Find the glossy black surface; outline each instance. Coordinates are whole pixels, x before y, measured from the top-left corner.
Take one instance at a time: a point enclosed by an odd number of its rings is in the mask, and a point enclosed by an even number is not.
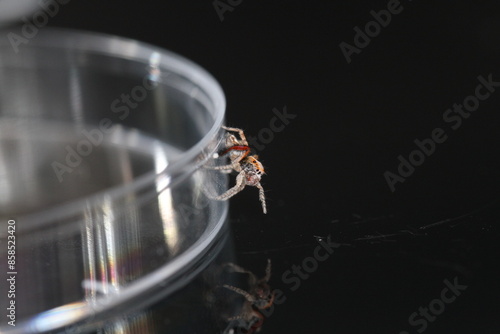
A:
[[[234,4],[221,21],[212,1],[160,1],[107,3],[75,0],[61,6],[58,14],[49,20],[49,25],[100,31],[138,39],[170,49],[200,64],[215,76],[224,89],[228,101],[227,124],[244,128],[249,136],[259,136],[253,143],[267,171],[262,181],[268,198],[268,215],[261,212],[256,188],[247,189],[231,201],[231,223],[238,264],[260,275],[269,257],[273,264],[271,286],[281,292],[260,333],[499,333],[500,300],[498,261],[500,163],[498,129],[500,125],[500,5],[495,1],[426,2],[417,0],[332,2],[322,1],[222,1]],[[370,42],[358,40],[359,47],[348,62],[339,45],[354,44],[357,26],[363,30],[368,23],[371,30]],[[385,178],[387,171],[398,174],[399,156],[407,160],[412,156],[417,167],[403,170],[405,182],[396,182],[393,191]],[[466,101],[474,111],[447,111]],[[285,108],[290,117],[283,121],[276,118]],[[386,27],[370,23],[376,15]],[[419,154],[417,141],[423,144],[427,154]],[[390,22],[384,11],[392,9]],[[434,146],[427,140],[434,135]],[[331,246],[317,249],[323,243]]]

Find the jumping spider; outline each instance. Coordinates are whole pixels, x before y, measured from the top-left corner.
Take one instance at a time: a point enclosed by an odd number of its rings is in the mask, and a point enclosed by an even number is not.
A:
[[[230,198],[243,190],[246,185],[254,186],[259,189],[259,199],[261,203],[264,215],[267,211],[264,190],[260,182],[261,176],[265,173],[263,165],[258,160],[258,155],[249,155],[251,150],[242,129],[230,127],[222,126],[228,133],[226,134],[225,149],[218,154],[219,158],[227,154],[231,162],[230,164],[221,166],[209,167],[211,169],[220,170],[229,173],[234,170],[239,173],[236,178],[236,185],[228,190],[224,193],[218,196],[212,198],[216,200],[226,200]],[[240,138],[238,140],[237,137],[229,132],[237,132]]]
[[[247,334],[260,331],[264,318],[260,311],[270,308],[274,301],[274,294],[268,284],[271,274],[271,260],[268,259],[265,276],[263,278],[259,279],[251,272],[233,263],[226,263],[225,265],[228,269],[229,272],[234,272],[248,275],[248,287],[249,291],[246,291],[237,287],[226,284],[221,286],[225,288],[237,293],[245,298],[245,302],[239,315],[231,317],[227,319],[230,323],[230,326],[248,330]]]

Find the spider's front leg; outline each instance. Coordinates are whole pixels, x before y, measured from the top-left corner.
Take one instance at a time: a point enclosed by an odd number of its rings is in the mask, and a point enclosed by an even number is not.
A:
[[[246,184],[245,183],[245,176],[244,171],[242,171],[237,175],[236,180],[236,185],[233,187],[229,189],[224,193],[218,196],[212,197],[212,199],[217,200],[226,200],[232,197],[244,189]]]
[[[251,286],[252,285],[256,285],[258,282],[258,280],[252,272],[241,267],[233,263],[226,263],[225,266],[229,268],[230,272],[234,272],[238,273],[247,274],[248,276],[248,280]]]
[[[244,132],[242,129],[238,128],[222,126],[222,128],[226,130],[227,131],[237,132],[239,134],[240,138],[240,140],[237,140],[236,143],[242,145],[248,145],[248,143],[244,134]]]

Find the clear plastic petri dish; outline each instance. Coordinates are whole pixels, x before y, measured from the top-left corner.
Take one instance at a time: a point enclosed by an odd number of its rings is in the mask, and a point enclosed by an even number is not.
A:
[[[44,11],[48,10],[50,14],[54,14],[58,12],[59,5],[57,2],[43,1],[39,3],[37,0],[0,0],[0,26],[10,24],[16,21],[21,21],[22,18],[28,17],[40,20],[40,19],[45,20],[45,15]]]
[[[225,99],[221,88],[211,75],[195,64],[171,52],[133,40],[93,33],[44,28],[32,40],[14,47],[9,39],[0,39],[0,270],[9,280],[2,279],[0,285],[1,333],[39,333],[61,330],[67,332],[77,324],[88,329],[111,317],[142,308],[178,290],[212,258],[225,226],[227,203],[210,199],[207,193],[223,191],[227,188],[227,175],[203,168],[224,138],[220,128],[224,117]]]

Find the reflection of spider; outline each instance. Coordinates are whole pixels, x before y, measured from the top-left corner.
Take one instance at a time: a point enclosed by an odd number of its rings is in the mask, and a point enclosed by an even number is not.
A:
[[[236,185],[220,195],[212,198],[216,200],[227,200],[244,189],[246,185],[254,186],[259,189],[259,196],[264,214],[267,213],[264,190],[260,182],[262,174],[265,174],[262,164],[257,160],[259,156],[255,155],[249,155],[250,148],[242,129],[222,126],[226,131],[237,132],[239,135],[240,139],[237,139],[235,135],[228,133],[226,135],[225,149],[218,154],[219,157],[228,154],[231,162],[230,164],[221,166],[209,167],[211,169],[220,170],[229,173],[234,170],[239,173],[236,178]]]
[[[272,292],[268,283],[271,273],[271,262],[269,258],[266,270],[266,274],[263,278],[259,279],[251,272],[235,264],[231,263],[225,264],[229,271],[248,275],[248,287],[249,291],[246,291],[237,287],[226,284],[222,286],[239,294],[245,298],[245,302],[239,315],[228,318],[227,320],[230,321],[230,326],[242,329],[246,329],[248,334],[256,331],[258,333],[265,317],[258,311],[270,308],[274,301],[274,292]]]

